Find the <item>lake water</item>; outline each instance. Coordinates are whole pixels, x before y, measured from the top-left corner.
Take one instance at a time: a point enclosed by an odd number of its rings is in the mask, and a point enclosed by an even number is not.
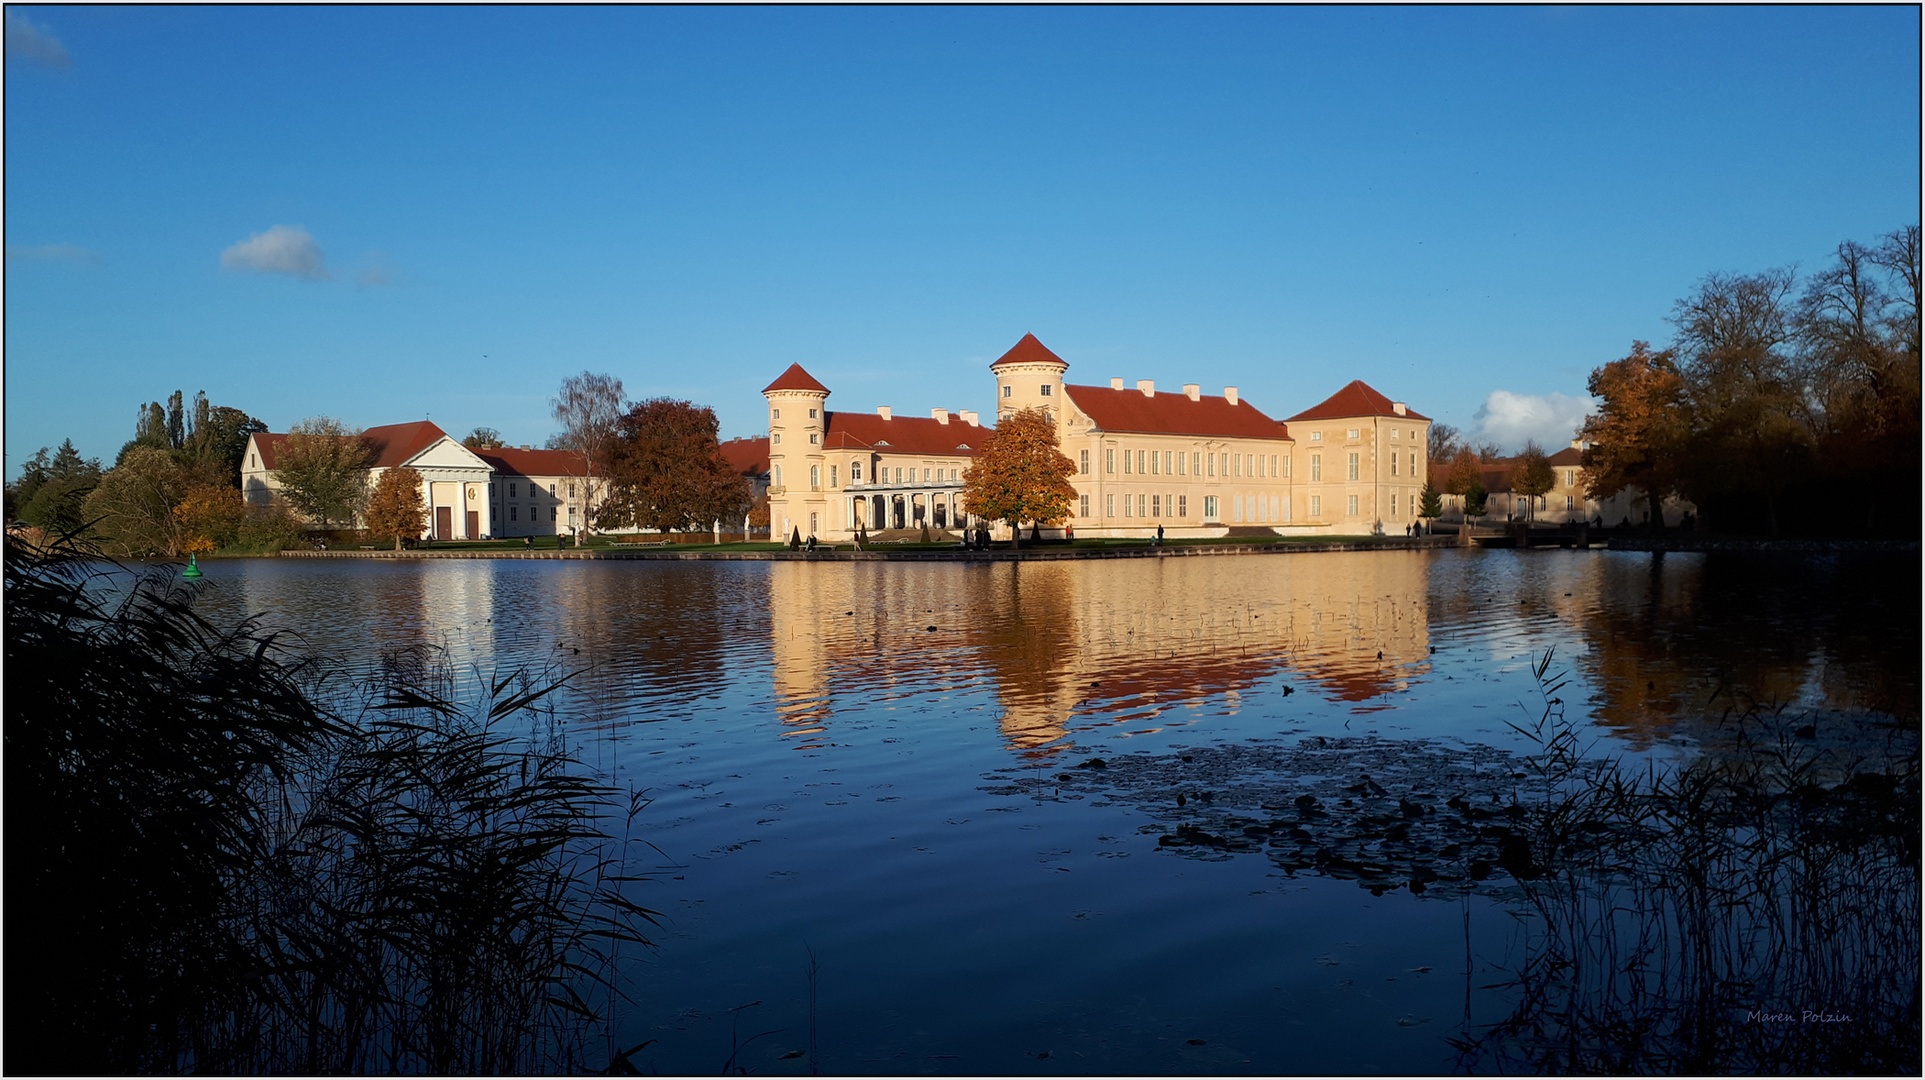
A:
[[[1544,705],[1530,667],[1548,651],[1589,753],[1670,762],[1717,750],[1738,715],[1786,709],[1814,722],[1814,743],[1845,756],[1918,745],[1918,557],[1781,557],[1546,551],[1432,551],[1013,564],[282,560],[210,562],[202,610],[218,621],[247,614],[362,668],[393,646],[438,645],[463,669],[575,672],[557,702],[587,760],[655,798],[642,820],[654,880],[635,897],[666,916],[617,1028],[646,1072],[715,1073],[730,1063],[767,1072],[974,1073],[1435,1073],[1458,1067],[1448,1038],[1508,1007],[1489,975],[1514,957],[1520,920],[1493,889],[1410,891],[1288,869],[1259,845],[1186,842],[1184,832],[1269,816],[1306,791],[1333,801],[1363,779],[1420,800],[1502,782]]]

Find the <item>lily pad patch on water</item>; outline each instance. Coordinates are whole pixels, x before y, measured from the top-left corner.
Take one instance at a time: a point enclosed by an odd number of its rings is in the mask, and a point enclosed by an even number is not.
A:
[[[1213,861],[1262,851],[1288,875],[1302,873],[1351,880],[1377,894],[1402,888],[1421,895],[1455,897],[1500,870],[1520,880],[1541,872],[1514,826],[1522,759],[1494,748],[1363,737],[1314,737],[1290,745],[1236,744],[1191,748],[1168,754],[1127,754],[1104,759],[1101,770],[1083,764],[1073,772],[1017,777],[996,774],[984,792],[1051,802],[1080,791],[1139,808],[1152,821],[1140,831],[1157,837],[1158,850]]]

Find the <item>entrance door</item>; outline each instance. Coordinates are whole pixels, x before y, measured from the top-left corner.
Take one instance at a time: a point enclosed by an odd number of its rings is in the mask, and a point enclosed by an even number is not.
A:
[[[452,508],[447,506],[436,507],[435,532],[434,539],[448,539],[452,532]]]
[[[471,540],[479,538],[479,518],[478,511],[471,510],[465,512],[465,519],[466,531],[465,538]]]

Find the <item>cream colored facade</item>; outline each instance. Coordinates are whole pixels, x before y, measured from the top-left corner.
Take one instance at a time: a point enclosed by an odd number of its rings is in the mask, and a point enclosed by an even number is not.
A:
[[[872,414],[832,413],[825,405],[830,394],[797,366],[764,391],[769,415],[769,497],[772,535],[776,540],[813,536],[824,541],[849,540],[860,526],[865,533],[920,529],[926,523],[934,534],[955,535],[969,520],[961,504],[962,479],[989,431],[972,411],[933,409],[929,417],[896,417],[890,407],[880,407]]]
[[[413,468],[421,477],[421,490],[426,520],[425,539],[477,539],[490,534],[495,522],[485,493],[492,474],[489,466],[471,450],[426,421],[367,429],[363,434],[374,445],[376,457],[364,480],[371,492],[383,473],[392,468]],[[282,498],[280,481],[274,469],[276,453],[285,434],[258,433],[251,435],[242,460],[241,481],[245,500],[263,506]],[[357,514],[356,528],[363,524]]]
[[[1071,517],[1044,532],[1057,535],[1067,526],[1083,537],[1191,536],[1206,537],[1253,529],[1284,535],[1397,533],[1416,520],[1425,477],[1429,419],[1357,382],[1287,423],[1269,418],[1229,386],[1219,397],[1188,383],[1178,392],[1158,391],[1153,381],[1112,378],[1106,388],[1067,383],[1068,364],[1027,336],[992,366],[998,419],[1025,408],[1043,409],[1055,421],[1060,449],[1076,466]],[[869,533],[894,528],[942,530],[973,522],[960,500],[963,478],[987,432],[972,413],[934,409],[930,418],[896,418],[886,406],[873,415],[830,412],[828,390],[795,365],[763,392],[769,403],[771,523],[779,540],[794,533],[835,541],[853,536],[858,519]]]

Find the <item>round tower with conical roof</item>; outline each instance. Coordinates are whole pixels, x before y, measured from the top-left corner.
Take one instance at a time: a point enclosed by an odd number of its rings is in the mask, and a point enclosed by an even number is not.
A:
[[[787,541],[793,528],[805,536],[811,533],[810,512],[817,514],[816,528],[820,529],[827,503],[821,476],[826,428],[826,400],[831,392],[798,364],[793,364],[762,391],[769,407],[769,436],[771,539]]]
[[[1026,333],[1018,343],[990,366],[996,378],[997,419],[1026,408],[1042,408],[1054,418],[1060,416],[1063,379],[1069,365],[1040,343],[1034,335]]]

